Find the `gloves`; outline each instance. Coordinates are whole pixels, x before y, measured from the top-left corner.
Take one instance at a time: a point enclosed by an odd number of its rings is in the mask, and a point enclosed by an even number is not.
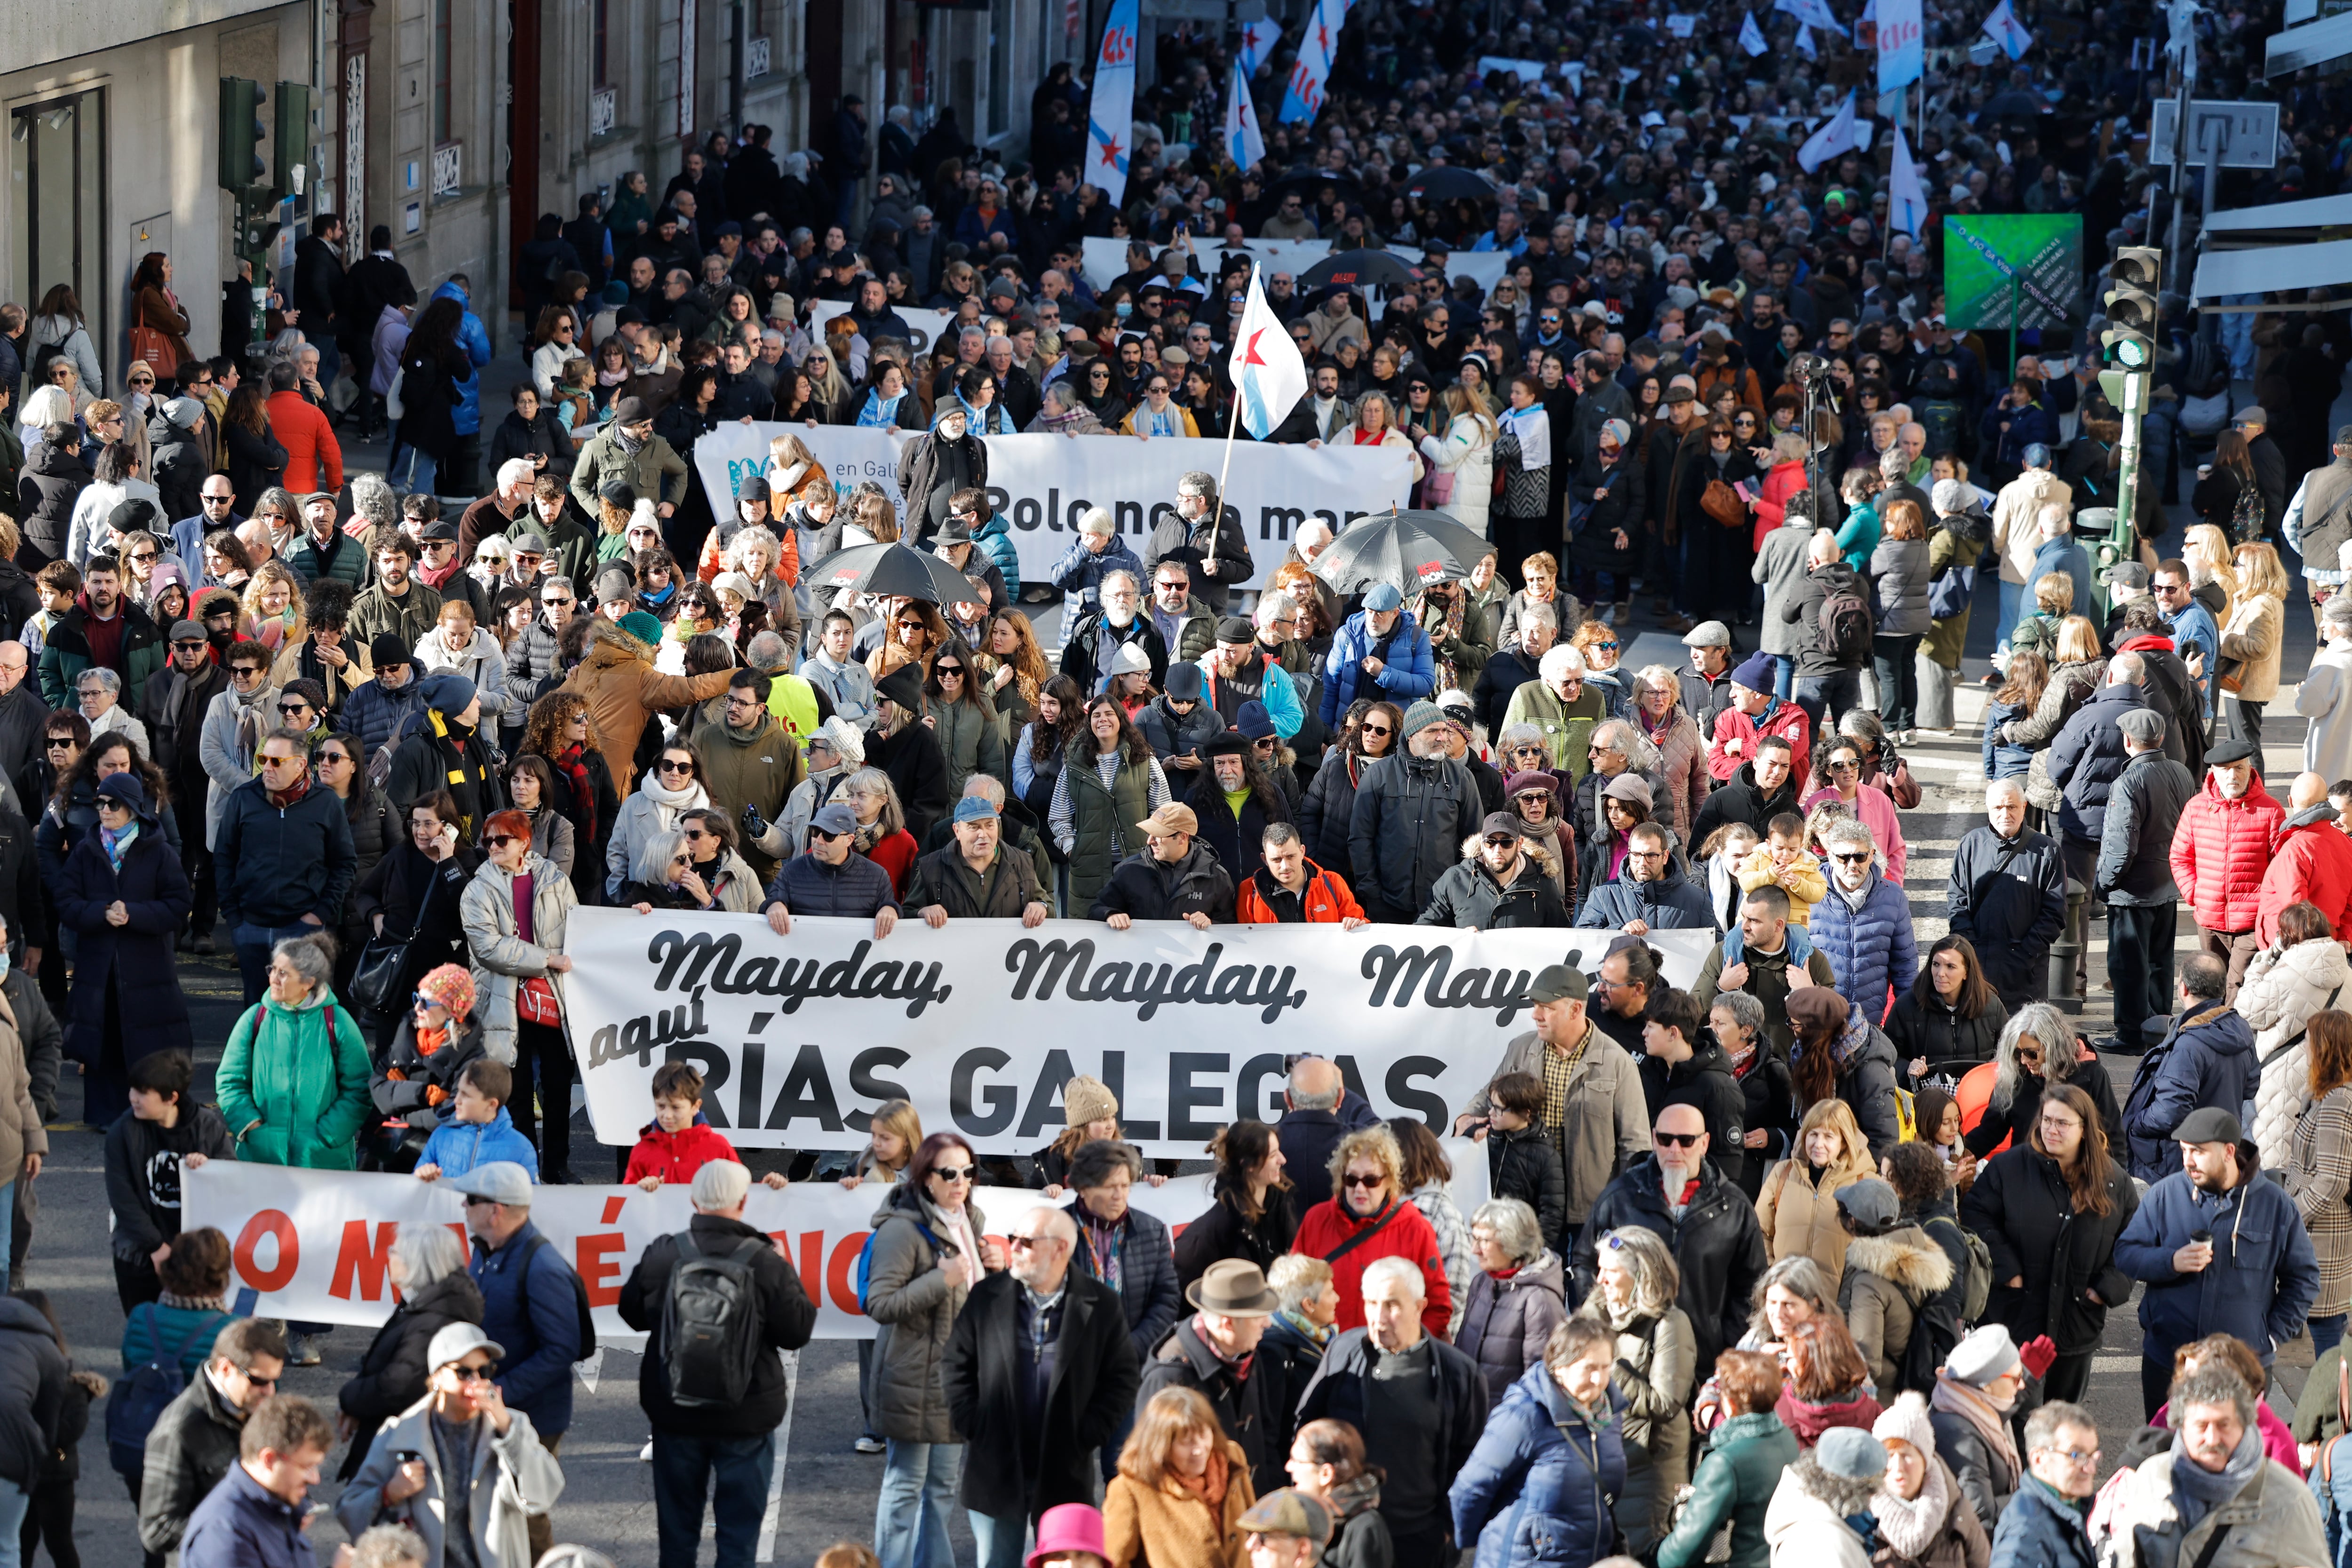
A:
[[[2057,1358],[2058,1353],[2051,1337],[2046,1334],[2036,1337],[2020,1349],[2020,1359],[2034,1378],[2041,1379]]]
[[[742,820],[748,840],[755,841],[764,837],[768,830],[768,826],[756,805],[747,804],[743,810]]]
[[[437,1108],[452,1098],[450,1091],[437,1085],[426,1087],[425,1098],[428,1106]]]

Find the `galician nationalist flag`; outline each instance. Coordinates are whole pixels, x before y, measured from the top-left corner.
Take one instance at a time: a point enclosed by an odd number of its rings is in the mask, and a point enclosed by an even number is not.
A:
[[[1749,58],[1760,57],[1769,52],[1769,46],[1756,20],[1753,11],[1744,13],[1738,40]]]
[[[1121,204],[1129,163],[1139,11],[1139,0],[1113,0],[1102,39],[1091,87],[1088,132],[1088,151],[1082,180],[1099,188],[1113,209]]]
[[[1307,391],[1308,376],[1297,345],[1265,300],[1259,271],[1253,269],[1244,311],[1235,330],[1228,370],[1237,393],[1240,420],[1256,440],[1264,440]]]
[[[1877,91],[1884,96],[1921,79],[1924,71],[1924,35],[1921,0],[1876,0],[1874,19],[1877,62]]]
[[[1895,123],[1890,162],[1888,224],[1894,228],[1919,238],[1926,223],[1927,211],[1924,189],[1898,119]]]
[[[1798,163],[1808,175],[1832,157],[1864,144],[1858,125],[1856,92],[1851,89],[1834,115],[1808,139],[1798,153]]]
[[[1802,24],[1826,31],[1843,34],[1844,30],[1824,0],[1775,0],[1773,9],[1790,15]]]
[[[1279,40],[1283,30],[1280,22],[1268,18],[1243,25],[1236,59],[1244,75],[1254,75],[1258,66],[1267,58]]]
[[[1350,0],[1318,0],[1307,23],[1278,116],[1279,122],[1312,121],[1322,107],[1326,83]]]
[[[1226,153],[1239,170],[1250,170],[1265,157],[1265,148],[1250,89],[1247,71],[1238,57],[1234,64],[1224,125]]]
[[[2000,0],[1982,25],[1982,31],[1998,44],[2012,61],[2019,59],[2032,47],[2034,35],[2016,18],[2010,0]]]

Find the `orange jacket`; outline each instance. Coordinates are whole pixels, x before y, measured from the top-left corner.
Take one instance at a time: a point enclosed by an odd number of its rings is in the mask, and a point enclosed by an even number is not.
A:
[[[274,392],[265,403],[272,436],[289,453],[282,483],[298,498],[316,491],[339,491],[343,482],[341,453],[328,417],[298,391]]]
[[[1310,860],[1306,861],[1307,883],[1302,896],[1307,923],[1338,923],[1345,920],[1368,918],[1344,879]],[[1277,923],[1277,917],[1267,901],[1267,893],[1276,885],[1270,872],[1263,867],[1243,881],[1236,894],[1236,923]]]

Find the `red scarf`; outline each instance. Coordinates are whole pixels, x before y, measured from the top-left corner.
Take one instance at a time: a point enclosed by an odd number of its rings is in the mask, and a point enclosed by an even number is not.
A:
[[[298,774],[294,784],[285,791],[267,791],[268,797],[272,805],[282,810],[291,806],[304,798],[311,787],[311,776],[305,772]]]
[[[576,829],[593,842],[597,834],[596,804],[584,760],[585,746],[583,742],[573,744],[551,761],[570,782],[581,819]]]

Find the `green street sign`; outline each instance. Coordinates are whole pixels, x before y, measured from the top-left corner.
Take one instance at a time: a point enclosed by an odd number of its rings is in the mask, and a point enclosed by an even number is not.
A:
[[[2078,215],[1979,215],[1945,216],[1944,268],[1948,319],[1956,331],[2057,328],[2080,323],[2083,284],[2082,217]]]

